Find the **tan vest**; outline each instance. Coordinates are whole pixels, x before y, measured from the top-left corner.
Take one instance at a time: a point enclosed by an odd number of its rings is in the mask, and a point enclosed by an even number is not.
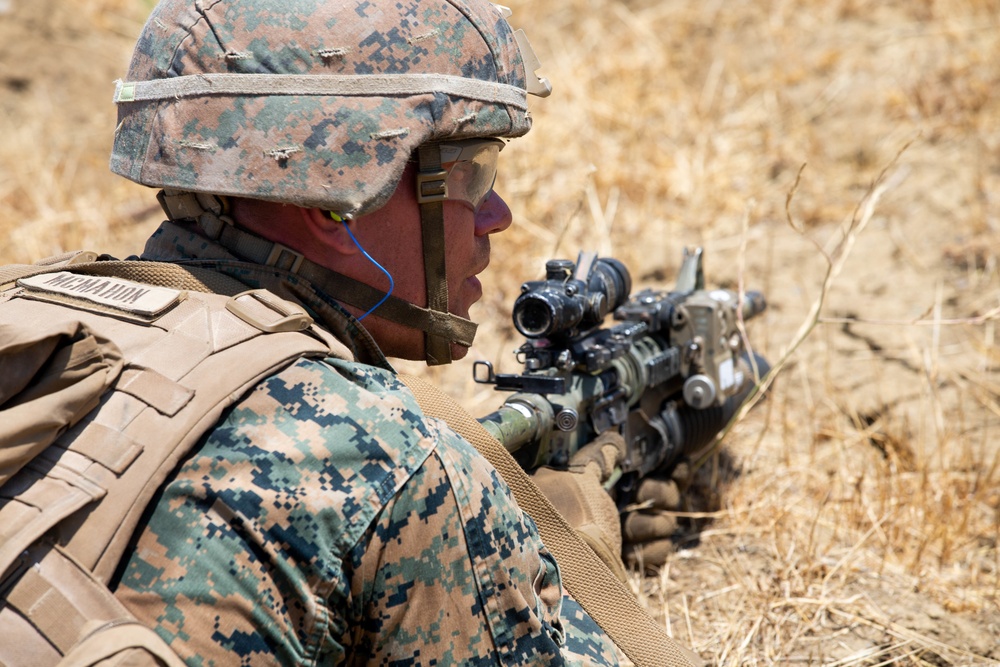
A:
[[[0,267],[0,605],[0,667],[52,665],[182,665],[180,661],[152,631],[139,624],[106,588],[153,494],[228,406],[261,380],[302,357],[351,356],[346,347],[314,325],[301,308],[264,291],[245,292],[245,286],[219,274],[148,262],[95,262],[93,253],[76,253],[39,266]]]

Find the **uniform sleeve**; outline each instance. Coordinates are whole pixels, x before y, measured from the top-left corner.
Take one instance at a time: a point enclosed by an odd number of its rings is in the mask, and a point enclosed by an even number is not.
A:
[[[563,591],[556,563],[540,540],[534,523],[520,510],[494,469],[465,441],[442,426],[440,445],[383,511],[354,550],[350,564],[353,623],[336,644],[347,649],[353,665],[570,665],[591,666],[618,665],[612,646],[590,617]]]
[[[152,627],[190,666],[341,665],[432,666],[617,665],[606,638],[574,602],[564,596],[556,563],[541,543],[535,525],[516,505],[505,482],[471,446],[441,423],[423,416],[410,393],[389,372],[350,362],[304,360],[266,380],[239,401],[165,485],[134,540],[132,553],[123,565],[116,595],[139,619]]]
[[[332,360],[323,362],[306,359],[265,380],[235,404],[160,491],[138,531],[121,570],[116,595],[141,622],[150,625],[189,665],[207,667],[337,664],[345,657],[329,640],[331,632],[339,635],[350,619],[344,615],[350,596],[343,568],[354,545],[435,448],[437,440],[422,427],[424,419],[409,396],[395,386],[391,374],[371,367]]]

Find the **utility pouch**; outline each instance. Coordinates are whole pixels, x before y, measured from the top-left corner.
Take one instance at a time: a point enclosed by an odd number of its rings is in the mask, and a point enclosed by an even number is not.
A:
[[[123,365],[122,353],[115,344],[96,335],[81,321],[66,320],[58,322],[18,323],[0,323],[0,485],[4,484],[26,464],[37,456],[61,434],[97,406],[100,398],[120,375]]]

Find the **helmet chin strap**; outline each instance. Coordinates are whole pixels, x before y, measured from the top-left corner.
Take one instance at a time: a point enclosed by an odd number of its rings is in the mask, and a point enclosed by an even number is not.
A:
[[[466,347],[471,346],[477,327],[476,323],[449,313],[447,305],[447,287],[444,266],[443,202],[438,203],[440,215],[439,234],[429,234],[425,221],[423,226],[425,265],[428,245],[437,248],[436,273],[440,278],[436,299],[428,298],[428,308],[422,308],[395,296],[389,295],[367,284],[310,261],[292,249],[259,236],[239,227],[226,215],[224,198],[213,195],[174,190],[163,190],[157,197],[170,220],[195,219],[205,234],[245,260],[297,275],[338,300],[365,311],[379,305],[374,312],[378,317],[425,332],[425,359],[429,365],[451,363],[451,342]],[[427,283],[431,283],[431,272],[427,271]],[[437,153],[440,166],[439,148],[432,148]],[[429,245],[427,241],[428,236],[433,237]]]
[[[444,207],[446,172],[442,169],[440,146],[435,143],[421,145],[418,150],[418,172],[416,180],[416,189],[420,210],[427,302],[427,309],[433,312],[448,314],[449,303],[445,253]],[[452,361],[451,340],[437,332],[425,330],[425,359],[428,365],[448,364]]]

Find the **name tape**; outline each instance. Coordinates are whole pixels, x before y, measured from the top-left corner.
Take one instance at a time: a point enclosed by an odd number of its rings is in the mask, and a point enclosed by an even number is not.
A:
[[[177,290],[138,283],[115,277],[81,275],[63,271],[56,273],[45,274],[17,280],[18,285],[28,289],[80,298],[95,303],[143,316],[156,316],[180,300],[183,293]]]

